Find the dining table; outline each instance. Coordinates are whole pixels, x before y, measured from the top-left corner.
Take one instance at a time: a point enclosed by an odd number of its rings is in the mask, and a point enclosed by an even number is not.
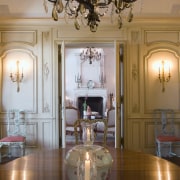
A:
[[[111,153],[113,160],[110,173],[108,180],[180,180],[180,167],[166,160],[156,156],[149,154],[118,148],[107,147],[107,150]],[[66,171],[65,157],[71,148],[58,148],[60,149],[43,150],[21,157],[14,160],[8,163],[0,165],[0,180],[68,180],[68,177]]]

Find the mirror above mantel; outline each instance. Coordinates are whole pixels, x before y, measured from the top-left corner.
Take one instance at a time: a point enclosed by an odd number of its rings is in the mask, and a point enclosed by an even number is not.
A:
[[[77,84],[77,88],[104,88],[104,85],[106,81],[106,77],[104,69],[104,52],[102,48],[93,48],[89,47],[89,48],[80,49],[80,53],[75,55],[79,57],[78,59],[77,57],[77,73],[75,76],[75,81]]]

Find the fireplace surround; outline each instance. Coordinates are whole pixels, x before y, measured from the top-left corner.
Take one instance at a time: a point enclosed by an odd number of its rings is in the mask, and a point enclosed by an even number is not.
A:
[[[91,89],[85,88],[78,88],[80,89],[76,89],[75,92],[74,99],[77,107],[79,108],[81,117],[82,117],[82,103],[84,103],[85,97],[87,101],[87,105],[89,105],[90,106],[92,111],[100,112],[99,113],[100,115],[104,115],[106,107],[107,99],[107,90],[104,88],[95,88]]]
[[[102,116],[103,116],[103,98],[101,97],[78,97],[78,108],[80,111],[80,116],[82,119],[83,115],[83,104],[86,99],[86,103],[89,107],[90,105],[91,111],[92,111],[100,113],[98,114]]]

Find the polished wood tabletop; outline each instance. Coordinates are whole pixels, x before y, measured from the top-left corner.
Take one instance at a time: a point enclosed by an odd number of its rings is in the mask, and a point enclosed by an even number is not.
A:
[[[113,163],[109,180],[180,180],[180,167],[170,162],[155,156],[138,152],[135,152],[124,150],[112,148],[108,148],[110,151],[114,160]],[[68,149],[56,149],[54,150],[42,151],[37,153],[31,154],[17,159],[8,163],[0,165],[0,180],[67,180],[64,160]]]

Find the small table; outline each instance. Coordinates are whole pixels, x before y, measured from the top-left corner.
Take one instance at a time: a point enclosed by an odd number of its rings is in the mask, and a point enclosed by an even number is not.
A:
[[[107,126],[108,122],[107,118],[104,118],[100,119],[80,119],[76,120],[75,124],[74,122],[74,126],[75,136],[76,144],[78,144],[78,132],[77,130],[78,126],[82,125],[80,124],[84,122],[85,123],[89,123],[93,124],[91,123],[103,122],[104,124],[104,128],[105,126],[104,131],[104,136],[103,138],[104,142],[104,146],[106,146],[107,134]]]

